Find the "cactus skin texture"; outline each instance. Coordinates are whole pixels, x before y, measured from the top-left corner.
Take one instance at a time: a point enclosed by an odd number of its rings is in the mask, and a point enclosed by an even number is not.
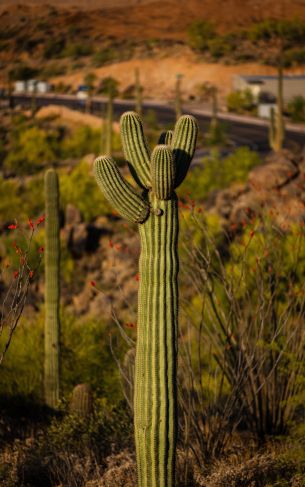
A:
[[[60,326],[59,312],[60,292],[60,286],[59,282],[60,272],[60,249],[59,226],[59,190],[58,177],[54,169],[49,169],[45,175],[45,192],[46,210],[45,239],[45,339],[44,385],[45,393],[45,401],[48,406],[54,408],[58,405],[60,388],[59,380],[60,354],[59,344]]]
[[[94,170],[98,184],[105,195],[118,211],[130,221],[138,223],[141,242],[141,252],[139,264],[140,277],[138,299],[138,312],[134,404],[134,421],[138,476],[138,487],[175,487],[175,459],[177,428],[177,401],[176,378],[178,310],[178,286],[177,282],[178,270],[178,201],[174,190],[183,180],[188,170],[195,148],[198,129],[196,121],[193,117],[185,115],[178,120],[173,134],[162,134],[161,140],[172,141],[171,145],[158,145],[151,154],[143,133],[142,123],[137,113],[127,112],[121,117],[121,133],[124,151],[131,173],[141,190],[142,194],[137,193],[119,174],[114,162],[107,157],[100,157],[95,162]]]
[[[78,416],[84,419],[90,417],[93,413],[93,397],[91,389],[88,384],[78,384],[73,390],[70,405],[70,413]]]

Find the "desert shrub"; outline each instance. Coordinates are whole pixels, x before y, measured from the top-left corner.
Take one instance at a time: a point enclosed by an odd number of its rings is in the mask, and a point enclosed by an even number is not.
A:
[[[262,162],[258,154],[246,147],[240,147],[227,157],[221,159],[216,151],[209,157],[205,157],[202,162],[204,168],[196,168],[190,173],[185,181],[180,194],[182,197],[186,194],[190,194],[192,198],[197,201],[205,199],[211,191],[228,187],[231,183],[241,183],[246,181],[249,171]]]
[[[92,58],[92,62],[93,66],[98,67],[99,67],[114,61],[117,57],[117,53],[115,49],[111,48],[106,48],[108,49],[101,49],[95,52]]]
[[[251,111],[255,107],[254,98],[252,92],[248,89],[241,91],[239,90],[229,93],[226,100],[227,108],[229,112],[233,112],[241,114]]]
[[[119,84],[119,82],[114,78],[110,76],[105,78],[100,82],[100,83],[98,87],[98,93],[102,94],[107,95],[111,94],[112,97],[117,97],[119,92],[118,90]]]
[[[4,161],[4,167],[18,175],[21,175],[34,173],[41,169],[45,165],[55,161],[58,154],[57,134],[53,132],[44,130],[38,127],[34,126],[20,131],[16,134],[16,139],[14,145],[12,144],[7,156]]]
[[[280,37],[287,41],[292,42],[304,42],[305,38],[305,21],[297,19],[291,20],[277,20],[267,19],[263,21],[255,24],[248,30],[248,38],[253,41],[264,40],[269,40],[275,37]]]
[[[61,57],[65,48],[66,42],[64,38],[56,38],[50,37],[47,41],[44,48],[43,55],[44,59],[48,60],[49,59]]]
[[[203,51],[207,49],[209,45],[210,40],[215,37],[215,31],[213,26],[209,22],[202,20],[192,23],[188,28],[187,34],[188,36],[188,42],[191,47],[198,50]]]
[[[120,379],[118,369],[110,351],[108,333],[113,325],[103,323],[99,320],[86,320],[85,324],[73,316],[64,313],[61,318],[62,377],[61,381],[63,397],[67,398],[76,384],[85,382],[90,384],[96,394],[109,399],[112,404],[117,404],[122,398]],[[43,388],[43,367],[44,347],[43,343],[44,315],[43,310],[30,317],[23,317],[13,338],[4,361],[1,366],[1,377],[0,392],[1,396],[29,396],[34,397],[38,400],[42,400]],[[120,348],[116,347],[117,353],[120,354]]]
[[[287,432],[297,407],[302,404],[305,389],[304,350],[305,331],[304,327],[305,303],[302,281],[305,270],[304,231],[300,226],[292,226],[285,234],[264,214],[250,222],[245,211],[245,229],[240,238],[235,238],[227,248],[218,244],[194,208],[193,215],[193,227],[202,231],[202,239],[192,247],[185,245],[189,281],[184,282],[190,294],[192,284],[195,292],[184,304],[189,319],[205,336],[205,349],[209,348],[231,391],[238,391],[239,416],[244,424],[261,439],[270,434],[278,435]],[[191,242],[192,229],[184,241]]]
[[[76,130],[72,132],[70,136],[65,138],[62,144],[62,153],[63,157],[72,158],[80,158],[84,156],[89,152],[97,155],[99,153],[101,144],[101,130],[92,128],[88,126],[79,126]]]
[[[96,184],[87,162],[80,162],[69,175],[63,174],[60,176],[61,198],[61,202],[64,208],[69,203],[70,203],[77,207],[81,212],[85,221],[89,222],[94,218],[102,214],[111,211],[104,197]]]
[[[42,72],[41,75],[46,78],[52,78],[50,77],[60,76],[66,74],[67,70],[67,68],[65,65],[61,65],[58,63],[53,63],[48,65],[47,65],[44,67]]]
[[[37,69],[30,66],[24,64],[20,64],[13,68],[9,71],[9,76],[12,81],[24,80],[28,80],[33,78],[38,75],[38,71]]]
[[[305,99],[303,96],[299,95],[299,96],[292,97],[294,98],[288,103],[287,109],[290,116],[293,122],[304,122],[305,120]]]
[[[283,56],[283,63],[284,67],[289,67],[295,65],[304,64],[305,62],[305,49],[301,48],[297,49],[295,48],[293,49],[288,49],[284,51]]]
[[[214,59],[219,59],[225,55],[231,53],[235,46],[234,37],[229,37],[228,35],[226,36],[218,36],[208,40],[208,48],[210,53]]]
[[[21,203],[20,198],[17,193],[18,191],[18,182],[10,180],[6,180],[0,175],[0,190],[1,194],[0,205],[0,224],[2,225],[7,222],[13,220],[16,216],[20,214]]]
[[[70,57],[74,59],[76,59],[79,57],[88,56],[92,54],[93,52],[93,45],[89,43],[68,43],[63,51],[62,55],[65,57]]]
[[[211,123],[209,128],[205,136],[205,141],[207,145],[212,147],[215,146],[221,146],[225,145],[228,141],[228,128],[227,124],[217,121],[216,126]]]

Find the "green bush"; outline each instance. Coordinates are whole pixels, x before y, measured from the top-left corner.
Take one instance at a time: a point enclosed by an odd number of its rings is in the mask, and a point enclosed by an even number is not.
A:
[[[305,120],[305,99],[303,96],[299,95],[294,97],[293,98],[288,104],[287,109],[292,121],[295,122],[304,122]]]
[[[241,183],[246,181],[249,171],[256,166],[262,163],[258,154],[246,147],[240,147],[227,157],[222,160],[216,151],[213,157],[205,157],[202,161],[203,168],[198,167],[191,171],[183,186],[183,191],[180,195],[190,194],[192,199],[196,201],[202,201],[208,196],[211,191],[229,187],[233,183]]]
[[[62,153],[63,157],[72,158],[80,158],[84,156],[89,152],[97,155],[100,151],[101,143],[101,130],[92,128],[88,126],[80,126],[67,137],[63,140],[62,145]]]
[[[0,223],[1,225],[10,221],[12,221],[20,215],[20,211],[22,207],[21,203],[20,198],[17,193],[18,191],[18,182],[10,180],[5,180],[0,174],[0,192],[1,196],[0,201]]]
[[[252,111],[255,106],[253,93],[248,89],[245,90],[241,91],[240,90],[234,91],[228,94],[226,102],[227,104],[227,108],[229,112],[234,112],[240,114]]]
[[[20,64],[13,68],[9,71],[9,76],[10,80],[14,81],[23,80],[28,80],[34,78],[39,73],[38,69],[32,67],[24,64]]]
[[[36,172],[46,165],[56,160],[59,148],[57,140],[57,135],[53,132],[48,132],[38,127],[35,126],[22,130],[13,135],[16,139],[14,144],[12,144],[9,152],[4,161],[4,167],[18,175],[26,175]]]
[[[116,50],[112,48],[107,48],[109,49],[102,49],[95,52],[92,58],[92,62],[93,66],[98,67],[102,66],[109,63],[113,61],[117,58],[117,52]]]
[[[115,361],[111,354],[108,335],[113,326],[99,320],[86,320],[85,324],[74,316],[64,313],[61,320],[62,380],[61,384],[63,397],[68,398],[77,383],[89,383],[96,394],[109,399],[112,405],[118,403],[122,398],[119,370]],[[44,315],[43,310],[28,318],[23,318],[19,324],[1,368],[0,396],[12,396],[19,395],[35,397],[39,401],[43,396],[43,366],[44,348],[43,343]],[[119,357],[122,352],[117,345],[116,350]]]
[[[89,222],[94,218],[102,214],[108,213],[110,212],[110,208],[104,197],[98,187],[91,173],[88,163],[84,161],[77,165],[70,174],[64,174],[60,175],[61,203],[64,208],[69,203],[70,203],[77,207],[81,212],[85,221]]]
[[[188,38],[188,42],[191,47],[198,50],[203,51],[207,49],[209,45],[210,40],[215,37],[215,31],[213,27],[209,22],[202,20],[194,22],[190,25],[187,31]]]
[[[43,55],[44,59],[47,60],[52,58],[56,58],[61,57],[65,48],[66,42],[64,38],[54,38],[50,37],[47,41],[44,48]]]
[[[79,57],[88,56],[92,54],[93,52],[93,48],[92,44],[86,43],[68,43],[63,51],[62,55],[65,57],[70,57],[74,59],[76,59]]]

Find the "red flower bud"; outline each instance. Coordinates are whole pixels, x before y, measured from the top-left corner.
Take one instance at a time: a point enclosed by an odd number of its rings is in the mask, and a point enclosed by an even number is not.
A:
[[[39,247],[38,251],[39,253],[43,253],[44,251],[44,247],[42,246],[40,247]]]
[[[13,230],[17,228],[17,224],[12,224],[8,226],[8,229]]]
[[[45,221],[45,215],[40,216],[36,221],[36,224],[37,226],[43,222]]]
[[[90,285],[93,287],[97,286],[96,285],[96,282],[94,281],[90,281]]]
[[[34,230],[34,226],[33,222],[29,217],[28,221],[29,227],[30,225],[31,230]]]
[[[14,279],[17,279],[19,274],[19,271],[14,271],[13,274]]]

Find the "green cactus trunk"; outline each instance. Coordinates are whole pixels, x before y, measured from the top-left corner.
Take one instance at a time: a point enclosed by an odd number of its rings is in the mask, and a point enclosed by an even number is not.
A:
[[[45,339],[44,383],[45,395],[45,402],[49,407],[56,408],[59,400],[59,370],[60,352],[59,347],[60,325],[59,313],[60,289],[59,281],[60,255],[59,220],[59,190],[58,177],[55,171],[51,169],[46,172],[45,181],[46,214],[45,235]]]
[[[109,156],[113,155],[112,154],[112,146],[113,130],[112,125],[113,127],[113,97],[112,93],[109,93],[109,96],[107,106],[106,120],[105,129],[105,153]]]
[[[160,208],[162,215],[153,214],[140,228],[141,244],[142,248],[139,267],[140,273],[140,281],[138,311],[138,333],[136,359],[134,410],[135,418],[135,434],[140,487],[156,486],[169,487],[174,486],[177,411],[176,400],[177,323],[178,317],[178,289],[177,285],[178,263],[177,245],[178,239],[178,210],[176,198],[165,201],[160,201],[152,194],[150,200],[151,208]]]
[[[272,149],[276,152],[280,152],[282,150],[285,136],[285,129],[283,113],[283,108],[284,103],[283,98],[283,70],[282,63],[281,58],[279,62],[278,73],[278,82],[277,103],[277,107],[276,114],[272,107],[270,116],[269,137],[269,144]]]
[[[189,116],[182,116],[176,124],[175,131],[162,134],[160,141],[168,145],[158,145],[151,154],[144,136],[141,120],[136,114],[127,112],[121,119],[121,132],[124,152],[132,175],[142,190],[142,194],[137,193],[131,185],[123,179],[112,158],[102,156],[95,161],[95,174],[98,184],[108,199],[121,214],[131,222],[138,223],[141,241],[141,253],[139,265],[140,277],[138,300],[138,311],[134,407],[134,421],[138,474],[138,487],[175,487],[175,460],[177,429],[177,402],[176,379],[178,311],[178,203],[174,189],[181,184],[187,173],[195,148],[198,128],[195,119]]]
[[[181,86],[182,75],[177,73],[176,77],[175,96],[175,106],[176,120],[178,120],[182,115],[182,105]]]
[[[135,86],[136,104],[136,108],[135,106],[136,111],[140,117],[142,114],[142,87],[140,81],[140,73],[139,68],[136,68],[135,71]]]
[[[85,419],[90,417],[93,413],[93,397],[91,389],[88,384],[78,384],[73,390],[70,405],[70,413],[76,415]]]

